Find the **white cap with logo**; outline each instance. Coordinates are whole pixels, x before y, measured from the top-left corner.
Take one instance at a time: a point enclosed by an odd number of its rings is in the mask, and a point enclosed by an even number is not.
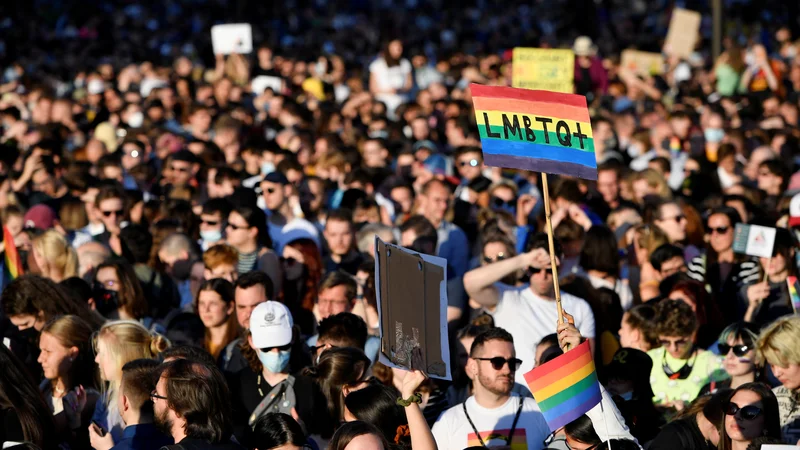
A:
[[[252,337],[253,345],[259,349],[275,347],[280,347],[291,343],[292,339],[293,318],[287,307],[281,303],[274,301],[268,301],[258,305],[253,311],[250,317],[250,330]]]

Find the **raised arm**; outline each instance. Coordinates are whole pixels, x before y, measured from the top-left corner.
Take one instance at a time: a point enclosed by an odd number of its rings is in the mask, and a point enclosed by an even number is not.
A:
[[[409,432],[411,440],[411,448],[423,450],[437,450],[438,448],[435,440],[430,428],[427,423],[418,403],[412,401],[409,405],[404,407],[408,422]],[[415,395],[416,392],[421,383],[425,380],[425,376],[423,372],[416,370],[407,373],[403,380],[401,392],[402,399],[406,400]]]
[[[548,254],[544,249],[536,249],[530,252],[521,254],[509,259],[486,265],[467,272],[464,277],[464,286],[470,297],[482,306],[490,307],[496,305],[499,300],[499,293],[494,284],[515,271],[526,270],[530,267],[550,267],[550,262]]]

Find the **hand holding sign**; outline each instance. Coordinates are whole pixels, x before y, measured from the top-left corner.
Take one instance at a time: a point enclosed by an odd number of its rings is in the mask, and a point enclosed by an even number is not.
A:
[[[568,321],[557,323],[557,333],[559,345],[565,352],[577,347],[581,341],[581,336],[579,331],[575,326],[574,317],[565,311],[563,312],[564,318]]]

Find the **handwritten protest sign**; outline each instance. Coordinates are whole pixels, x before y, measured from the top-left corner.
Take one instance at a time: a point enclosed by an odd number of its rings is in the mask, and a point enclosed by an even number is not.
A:
[[[646,76],[663,74],[665,62],[664,57],[659,53],[644,52],[635,50],[623,50],[621,58],[621,67],[622,67],[638,75]]]
[[[212,45],[214,54],[218,54],[227,55],[232,53],[243,54],[251,53],[253,50],[252,29],[250,24],[224,24],[222,25],[216,25],[211,28]]]
[[[569,93],[574,92],[574,52],[569,49],[555,49],[523,48],[519,47],[513,49],[512,64],[513,68],[512,79],[512,86],[518,88],[547,90],[556,92]]]
[[[733,249],[735,253],[740,253],[758,257],[771,258],[776,237],[777,230],[773,228],[756,225],[736,224],[734,235]]]
[[[694,11],[676,8],[673,12],[663,50],[668,55],[677,56],[682,58],[686,58],[690,57],[698,41],[701,21],[702,18],[700,13]]]

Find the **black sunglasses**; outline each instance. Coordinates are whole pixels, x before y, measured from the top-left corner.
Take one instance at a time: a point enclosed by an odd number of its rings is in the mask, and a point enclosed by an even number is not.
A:
[[[515,202],[513,200],[511,201],[506,201],[498,197],[492,197],[491,200],[493,206],[499,208],[506,206],[511,207],[515,206]]]
[[[495,258],[487,257],[489,256],[484,256],[483,259],[486,263],[492,263],[500,261],[506,259],[506,255],[502,252],[501,252],[497,254]]]
[[[213,226],[217,226],[219,223],[219,221],[214,221],[201,219],[201,223],[206,225]]]
[[[544,271],[547,275],[551,275],[552,277],[552,269],[551,267],[543,268],[539,268],[529,267],[527,271],[526,272],[526,278],[530,278],[532,276],[540,273]]]
[[[750,347],[746,345],[733,345],[733,346],[726,344],[719,344],[718,347],[721,355],[727,355],[731,349],[733,352],[736,357],[741,357],[745,356],[750,349]]]
[[[228,222],[227,227],[231,228],[235,230],[246,229],[250,227],[248,226],[238,226],[234,224]]]
[[[739,407],[736,403],[730,402],[726,405],[725,413],[726,415],[735,416],[739,411],[742,419],[749,421],[753,420],[758,417],[762,413],[762,409],[756,406],[752,405],[748,405],[743,407]]]
[[[458,162],[461,167],[469,166],[473,167],[477,167],[479,165],[479,161],[476,159],[471,159],[467,161],[466,160]]]
[[[266,188],[265,191],[270,194],[274,193],[276,190],[275,188],[269,187],[271,188]]]
[[[102,211],[102,214],[106,217],[111,217],[112,214],[119,216],[123,213],[123,210],[121,209],[119,210],[114,210]]]
[[[515,372],[517,368],[521,365],[522,361],[516,358],[511,358],[507,359],[500,357],[495,357],[491,358],[472,358],[479,361],[489,361],[495,370],[501,370],[507,363],[511,372]]]
[[[273,349],[277,349],[280,351],[289,351],[292,347],[291,343],[283,346],[277,347],[273,347],[261,348],[260,351],[264,353],[268,353],[269,352]]]
[[[285,263],[288,265],[293,265],[298,262],[295,258],[289,257],[279,257],[280,261]]]
[[[708,232],[709,234],[713,234],[715,232],[718,234],[725,234],[731,228],[727,226],[724,227],[709,227]]]
[[[167,398],[158,394],[156,390],[153,390],[150,394],[151,399],[156,398],[154,399],[158,399],[167,400]]]

